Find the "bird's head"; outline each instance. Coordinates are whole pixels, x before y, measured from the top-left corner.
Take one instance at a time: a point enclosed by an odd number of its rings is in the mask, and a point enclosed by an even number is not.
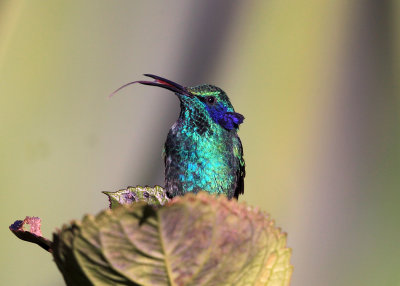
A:
[[[178,97],[181,103],[181,107],[183,112],[187,111],[192,112],[192,116],[200,116],[204,115],[217,124],[228,130],[237,129],[239,125],[243,122],[244,116],[235,112],[233,107],[228,97],[224,91],[215,86],[206,84],[193,87],[185,87],[161,77],[149,74],[144,75],[154,79],[154,81],[137,81],[129,83],[116,90],[113,94],[128,85],[135,83],[140,83],[145,85],[158,86],[173,91]]]
[[[243,122],[244,116],[240,114],[235,112],[233,107],[228,97],[225,92],[221,89],[217,87],[212,85],[205,84],[193,87],[187,87],[186,90],[193,96],[186,99],[188,97],[183,97],[184,100],[189,101],[188,105],[192,104],[199,107],[201,109],[205,110],[214,122],[229,130],[236,128]]]

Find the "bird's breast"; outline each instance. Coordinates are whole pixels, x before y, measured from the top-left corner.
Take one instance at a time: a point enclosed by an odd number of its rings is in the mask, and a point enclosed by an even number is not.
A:
[[[184,194],[179,192],[195,192],[199,190],[206,190],[212,193],[220,193],[231,188],[234,180],[234,168],[232,168],[232,139],[219,133],[206,133],[202,135],[197,132],[195,128],[191,128],[180,125],[178,121],[172,127],[168,135],[165,145],[165,172],[166,188],[174,189],[173,194]]]

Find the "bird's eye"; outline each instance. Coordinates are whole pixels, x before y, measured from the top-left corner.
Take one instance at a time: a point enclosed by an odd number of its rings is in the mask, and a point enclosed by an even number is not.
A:
[[[206,102],[209,104],[214,104],[215,102],[215,97],[213,96],[210,96],[206,97]]]

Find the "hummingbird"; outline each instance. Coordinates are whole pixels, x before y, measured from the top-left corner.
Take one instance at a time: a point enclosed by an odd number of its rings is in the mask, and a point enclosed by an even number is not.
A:
[[[238,199],[239,195],[244,193],[245,161],[244,163],[242,143],[237,133],[239,126],[244,121],[244,116],[235,111],[226,93],[218,87],[206,84],[190,87],[186,87],[164,78],[150,74],[143,74],[154,81],[133,81],[122,86],[112,93],[111,96],[126,86],[136,83],[163,88],[174,92],[180,102],[180,115],[169,131],[164,145],[163,154],[165,169],[165,189],[169,197],[181,196],[189,192],[197,193],[202,190],[215,195],[225,194],[229,199],[234,198]]]

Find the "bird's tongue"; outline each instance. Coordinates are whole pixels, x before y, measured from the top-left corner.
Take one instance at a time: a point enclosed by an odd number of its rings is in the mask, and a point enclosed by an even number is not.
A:
[[[132,84],[138,83],[146,85],[155,86],[161,87],[172,91],[176,93],[182,94],[186,94],[187,93],[186,89],[182,86],[174,82],[164,78],[150,74],[144,74],[145,76],[150,77],[154,79],[154,81],[136,81],[130,82],[122,86],[113,92],[110,96],[114,95],[116,93],[120,90]]]

